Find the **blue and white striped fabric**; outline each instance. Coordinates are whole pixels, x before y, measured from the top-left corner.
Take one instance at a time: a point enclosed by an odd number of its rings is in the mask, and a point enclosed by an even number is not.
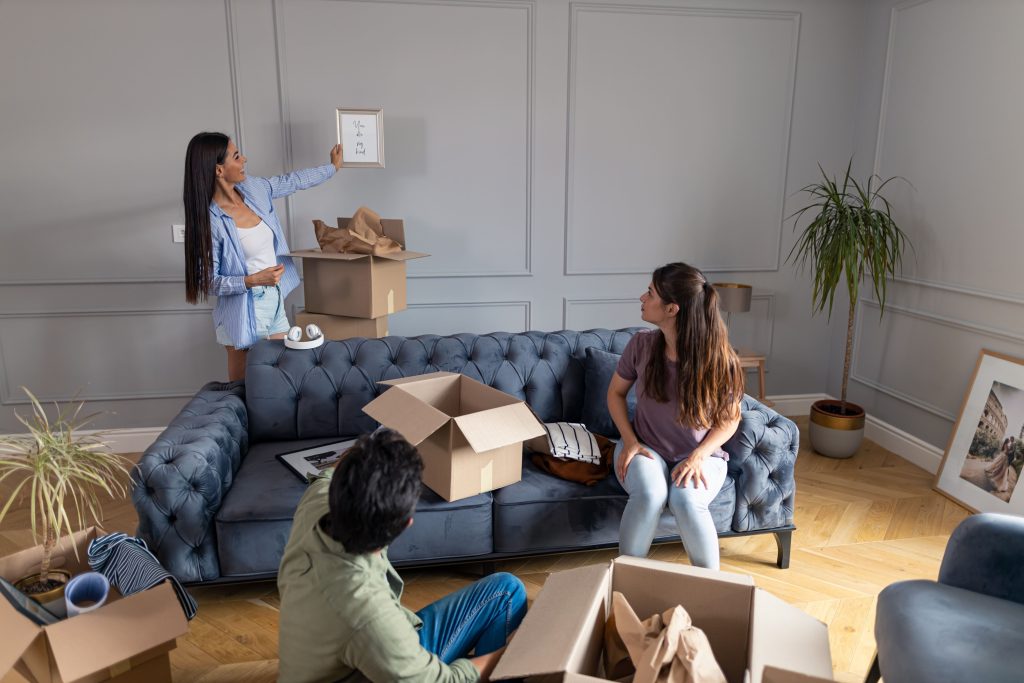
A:
[[[214,327],[223,326],[234,343],[235,348],[243,349],[252,346],[257,340],[252,300],[243,280],[247,274],[245,257],[233,219],[221,210],[215,202],[211,202],[210,213],[213,259],[213,274],[210,293],[218,297],[213,313]],[[286,267],[279,285],[283,300],[299,283],[298,273],[289,255],[290,251],[273,205],[273,200],[290,195],[297,191],[314,187],[333,177],[337,170],[331,163],[270,178],[250,177],[235,186],[242,194],[247,204],[273,232],[277,263]]]
[[[602,457],[599,444],[594,436],[582,423],[557,422],[542,424],[547,433],[551,456],[566,460],[574,460],[590,464],[601,465]]]
[[[175,577],[164,569],[154,555],[150,552],[142,539],[130,536],[124,533],[114,533],[93,540],[88,547],[88,563],[93,570],[102,573],[124,597],[150,588],[168,579],[176,593],[187,619],[191,620],[197,612],[197,604]]]

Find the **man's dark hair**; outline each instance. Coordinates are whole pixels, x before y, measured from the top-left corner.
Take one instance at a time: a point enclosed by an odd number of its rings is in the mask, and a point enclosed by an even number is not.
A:
[[[390,544],[406,528],[421,494],[423,462],[417,450],[397,432],[382,427],[375,432],[360,437],[339,462],[329,487],[329,513],[320,521],[324,531],[344,546],[347,553],[362,554],[380,549]]]

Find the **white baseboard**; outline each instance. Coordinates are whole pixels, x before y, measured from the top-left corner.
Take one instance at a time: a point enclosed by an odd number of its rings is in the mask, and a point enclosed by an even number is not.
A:
[[[933,474],[937,473],[945,451],[868,414],[865,429],[865,437],[898,455],[904,459]]]
[[[818,394],[805,394],[787,395],[767,396],[766,398],[773,403],[772,408],[777,412],[788,417],[796,417],[809,415],[811,405],[816,401],[829,398],[828,394],[820,393]]]
[[[926,442],[868,413],[865,427],[865,437],[919,467],[933,474],[937,472],[944,454],[944,450]],[[774,402],[774,410],[788,417],[808,416],[813,401],[834,398],[826,394],[805,394],[798,395],[769,396],[768,399]]]

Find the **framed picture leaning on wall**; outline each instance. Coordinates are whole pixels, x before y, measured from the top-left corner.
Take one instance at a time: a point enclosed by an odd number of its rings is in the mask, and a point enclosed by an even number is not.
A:
[[[338,107],[336,111],[338,141],[343,147],[342,161],[344,166],[357,168],[361,167],[384,168],[383,133],[383,108],[370,109],[346,108]]]
[[[1024,360],[987,350],[982,350],[949,443],[935,480],[936,490],[976,512],[999,512],[1024,515],[1024,484],[1017,486],[1024,460]]]

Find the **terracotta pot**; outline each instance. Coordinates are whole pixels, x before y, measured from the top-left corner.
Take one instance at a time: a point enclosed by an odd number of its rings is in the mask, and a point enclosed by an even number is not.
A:
[[[849,458],[859,450],[863,438],[866,415],[863,408],[853,403],[829,399],[817,401],[812,405],[810,413],[809,436],[812,449],[819,454],[835,458]],[[845,405],[845,411],[841,411]]]

